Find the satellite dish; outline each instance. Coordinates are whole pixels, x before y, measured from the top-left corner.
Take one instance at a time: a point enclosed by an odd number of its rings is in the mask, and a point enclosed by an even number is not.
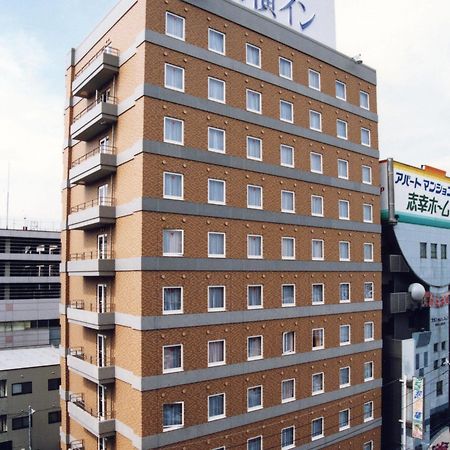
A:
[[[409,286],[408,291],[410,293],[411,297],[414,301],[422,301],[425,295],[425,290],[424,286],[419,283],[414,283]]]

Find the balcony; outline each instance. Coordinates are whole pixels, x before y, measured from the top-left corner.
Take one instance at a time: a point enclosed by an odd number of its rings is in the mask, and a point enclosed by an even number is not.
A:
[[[74,96],[88,98],[97,90],[110,81],[119,70],[119,51],[111,47],[105,46],[91,58],[75,75],[74,80],[72,83],[72,91]]]
[[[100,179],[115,173],[116,167],[115,147],[103,145],[101,145],[74,161],[69,172],[69,180],[71,184],[85,184],[92,183]]]
[[[72,302],[70,307],[67,308],[67,318],[70,323],[74,323],[91,329],[100,330],[107,330],[114,329],[115,325],[115,318],[112,305],[109,303],[105,304],[103,310],[99,312],[99,308],[95,305],[90,304],[89,306],[82,300],[77,300],[79,301]]]
[[[85,354],[82,347],[70,349],[67,358],[67,364],[70,370],[97,384],[105,384],[115,382],[115,368],[112,359],[107,357],[100,361],[97,357]]]
[[[115,217],[115,199],[108,197],[104,197],[92,200],[73,207],[71,208],[71,212],[68,217],[68,226],[70,230],[86,230],[93,229],[108,225],[114,224],[116,220]]]
[[[104,437],[114,435],[115,431],[115,421],[112,417],[112,413],[108,410],[104,415],[100,415],[91,408],[87,408],[82,394],[71,394],[68,409],[69,416],[94,435],[98,437]]]
[[[116,98],[110,96],[106,98],[102,96],[92,102],[82,111],[74,117],[71,127],[71,138],[83,141],[89,141],[97,135],[111,127],[117,120],[118,112]]]
[[[102,276],[109,277],[115,275],[115,262],[113,253],[110,251],[104,251],[100,252],[96,251],[92,251],[88,252],[70,254],[70,259],[67,263],[67,271],[70,276],[96,276],[94,277]]]
[[[83,440],[76,440],[70,442],[69,450],[84,450],[84,444]]]

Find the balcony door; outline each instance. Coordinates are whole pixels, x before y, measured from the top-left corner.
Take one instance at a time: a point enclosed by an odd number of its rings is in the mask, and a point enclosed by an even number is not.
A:
[[[108,245],[107,238],[107,234],[100,234],[102,235],[98,235],[98,259],[107,259],[108,255],[107,249]]]
[[[106,365],[106,336],[104,335],[98,334],[97,337],[97,357],[98,367],[105,367]]]
[[[100,313],[105,313],[106,311],[107,290],[107,285],[105,284],[98,284],[97,287],[97,312]]]
[[[99,143],[99,147],[100,153],[102,153],[107,152],[109,145],[109,136],[103,137],[105,138],[100,139]]]
[[[109,188],[108,184],[104,184],[106,185],[99,186],[98,189],[98,205],[108,205],[109,203]]]
[[[98,415],[99,419],[106,419],[106,387],[102,385],[98,385]]]

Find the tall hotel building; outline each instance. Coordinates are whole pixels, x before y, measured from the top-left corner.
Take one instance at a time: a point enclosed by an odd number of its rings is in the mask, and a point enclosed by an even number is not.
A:
[[[62,268],[62,448],[67,449],[281,449],[380,449],[381,403],[381,286],[378,153],[375,71],[340,53],[318,41],[335,27],[333,1],[121,0],[79,47],[71,51],[67,72],[66,144],[64,150],[64,217]],[[305,34],[316,27],[315,40]]]

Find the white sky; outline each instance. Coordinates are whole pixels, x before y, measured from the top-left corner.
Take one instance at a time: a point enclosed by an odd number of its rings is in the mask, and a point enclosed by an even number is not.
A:
[[[434,0],[426,2],[399,0],[336,0],[338,50],[351,56],[361,53],[364,62],[378,71],[378,101],[380,149],[382,159],[391,156],[398,160],[415,165],[428,164],[450,171],[450,154],[447,141],[447,123],[450,118],[450,34],[447,30],[450,23],[450,3],[443,0]],[[63,134],[62,128],[64,99],[64,60],[55,60],[52,45],[44,34],[45,24],[39,30],[19,25],[0,29],[0,219],[6,215],[6,188],[7,160],[11,168],[11,199],[10,216],[60,220],[61,155]],[[98,11],[98,17],[89,17],[90,22],[80,35],[86,35],[94,24],[106,13],[106,9]],[[9,1],[1,0],[3,14],[7,17]],[[67,51],[79,38],[68,39]],[[51,28],[52,15],[48,13],[47,19]],[[76,25],[79,33],[80,20]],[[67,14],[68,25],[71,16]],[[75,0],[80,4],[85,0]],[[55,79],[60,84],[55,87]]]

